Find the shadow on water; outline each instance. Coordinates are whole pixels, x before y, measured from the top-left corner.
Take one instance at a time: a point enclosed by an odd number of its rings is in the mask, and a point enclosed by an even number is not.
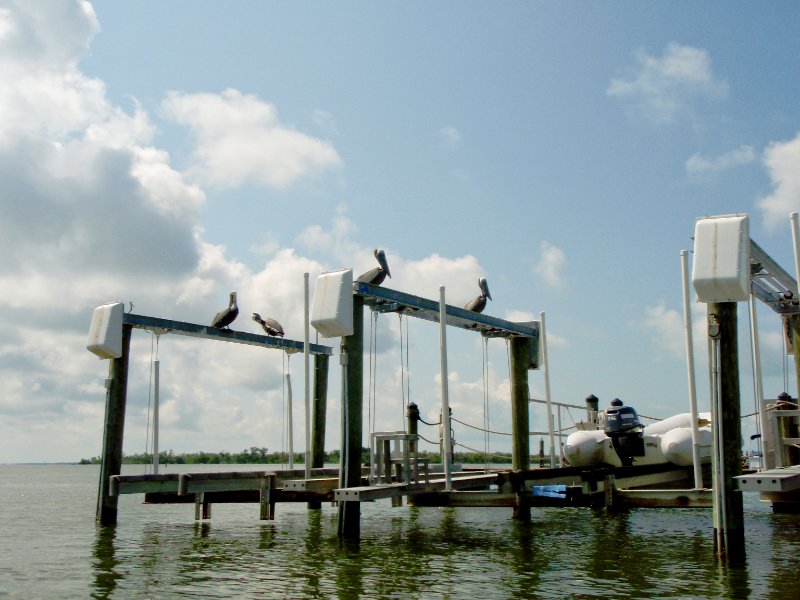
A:
[[[586,509],[544,509],[535,513],[532,522],[515,521],[504,509],[422,508],[408,507],[399,512],[378,506],[362,518],[361,542],[349,542],[338,539],[336,512],[322,510],[286,512],[279,521],[226,520],[210,523],[149,522],[136,526],[97,528],[92,551],[93,598],[187,595],[244,596],[307,598],[416,598],[441,597],[504,598],[630,598],[643,597],[704,598],[790,597],[800,562],[800,521],[799,517],[765,514],[749,524],[747,567],[728,566],[714,557],[709,513],[692,510],[633,510],[609,516]]]
[[[119,562],[116,558],[114,543],[117,531],[115,527],[103,527],[97,526],[93,551],[93,564],[94,578],[92,594],[92,598],[109,598],[116,589],[118,581],[124,577],[117,569]]]

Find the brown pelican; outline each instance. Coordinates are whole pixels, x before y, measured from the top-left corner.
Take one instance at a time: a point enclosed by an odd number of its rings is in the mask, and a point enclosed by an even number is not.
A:
[[[384,280],[387,275],[391,278],[391,276],[385,254],[382,249],[374,249],[374,255],[380,266],[370,270],[357,277],[356,282],[360,282],[375,285],[380,285]]]
[[[237,304],[237,292],[230,292],[229,306],[225,309],[217,313],[214,317],[211,326],[219,328],[226,328],[237,318],[239,311]]]
[[[465,309],[479,313],[483,311],[486,305],[487,299],[492,300],[491,295],[488,288],[488,284],[485,278],[482,277],[478,279],[478,284],[481,291],[481,294],[467,303],[464,307]]]
[[[284,337],[284,331],[281,325],[273,319],[268,317],[265,319],[261,317],[258,313],[252,313],[252,319],[261,325],[268,336]]]

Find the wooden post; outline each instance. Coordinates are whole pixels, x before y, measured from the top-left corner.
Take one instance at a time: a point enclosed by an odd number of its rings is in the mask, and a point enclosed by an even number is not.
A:
[[[110,476],[121,474],[125,412],[129,355],[132,326],[123,324],[122,349],[122,356],[110,361],[107,385],[102,458],[97,503],[96,522],[101,525],[113,525],[117,524],[118,496],[109,496]]]
[[[528,370],[530,359],[530,339],[526,337],[511,337],[511,402],[512,434],[512,470],[517,471],[526,471],[530,469],[529,416],[529,403]],[[517,504],[514,511],[514,517],[523,520],[530,520],[530,505],[525,496],[522,489],[523,483],[519,482],[519,489],[515,490],[517,495]]]
[[[714,435],[714,454],[719,464],[714,470],[712,486],[715,491],[714,521],[715,525],[714,537],[716,553],[732,563],[738,563],[744,559],[744,526],[742,492],[735,488],[734,477],[741,474],[741,431],[737,323],[737,305],[733,302],[708,304],[708,310],[712,348],[718,342],[719,351],[717,358],[718,373],[716,373],[718,405],[712,400],[712,411],[719,412],[713,416],[713,427],[722,430]]]
[[[327,395],[329,356],[317,353],[314,357],[314,379],[313,412],[311,468],[324,468],[325,450]],[[321,502],[315,501],[307,503],[308,509],[321,509]]]
[[[342,426],[341,446],[343,454],[342,473],[342,487],[356,487],[360,485],[361,475],[362,424],[363,412],[363,324],[364,302],[361,296],[353,295],[353,335],[342,337],[342,359],[346,361],[346,369],[343,377]],[[338,537],[358,540],[360,533],[360,503],[356,501],[341,501],[339,505],[338,520]]]

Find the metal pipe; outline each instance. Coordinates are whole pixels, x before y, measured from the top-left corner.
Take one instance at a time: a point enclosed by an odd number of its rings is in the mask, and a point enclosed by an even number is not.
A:
[[[795,276],[799,286],[800,284],[800,232],[798,229],[798,212],[791,212],[789,216],[791,224],[793,243],[795,263]]]
[[[451,458],[452,446],[450,433],[451,429],[448,386],[447,346],[446,341],[446,319],[445,286],[439,286],[440,295],[439,310],[440,334],[440,359],[441,381],[441,403],[443,435],[443,455],[442,459],[445,475],[445,487],[446,491],[452,491],[451,472]]]
[[[305,415],[305,479],[310,479],[311,475],[311,443],[310,390],[310,365],[309,361],[310,353],[309,307],[309,274],[307,271],[304,275],[304,393]]]
[[[292,407],[292,390],[290,373],[286,373],[285,376],[287,395],[287,412],[288,446],[288,468],[293,470],[293,430]]]
[[[685,339],[687,363],[688,386],[692,424],[691,430],[692,442],[692,453],[695,489],[703,489],[702,467],[700,462],[699,447],[698,413],[697,404],[696,381],[694,355],[691,311],[689,290],[690,286],[688,264],[688,251],[682,250],[680,254],[681,258],[682,274],[684,319],[685,325]]]
[[[757,432],[760,436],[758,439],[758,446],[760,454],[759,470],[764,470],[772,467],[767,465],[766,448],[764,434],[766,426],[766,414],[764,408],[763,386],[757,318],[756,304],[754,295],[750,293],[749,304],[751,323],[751,345],[753,365],[753,377],[754,377],[758,419],[757,420]]]
[[[550,449],[550,463],[551,467],[555,465],[555,449],[553,419],[549,371],[549,360],[547,346],[545,319],[545,312],[540,312],[541,333],[542,366],[544,367],[545,393],[545,399],[547,410],[548,430]]]
[[[159,377],[160,369],[160,361],[156,358],[153,365],[154,370],[153,375],[154,386],[153,399],[153,475],[159,475],[159,409],[160,387]]]

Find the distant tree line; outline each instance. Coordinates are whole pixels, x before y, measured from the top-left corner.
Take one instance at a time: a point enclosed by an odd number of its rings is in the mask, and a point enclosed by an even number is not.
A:
[[[266,448],[261,448],[253,446],[240,452],[207,452],[175,453],[171,450],[159,452],[159,464],[288,464],[288,452],[271,452]],[[511,453],[494,453],[490,455],[474,452],[455,452],[454,457],[454,462],[464,464],[506,464],[511,463],[512,459]],[[152,453],[137,453],[123,456],[123,464],[150,464],[154,461]],[[440,462],[441,458],[439,452],[419,451],[419,458],[426,458],[432,463]],[[340,459],[339,449],[324,453],[324,463],[339,463]],[[90,458],[82,458],[79,464],[98,464],[102,461],[100,455]],[[304,464],[305,458],[304,453],[294,453],[294,464]],[[369,463],[369,448],[362,448],[361,463]]]

